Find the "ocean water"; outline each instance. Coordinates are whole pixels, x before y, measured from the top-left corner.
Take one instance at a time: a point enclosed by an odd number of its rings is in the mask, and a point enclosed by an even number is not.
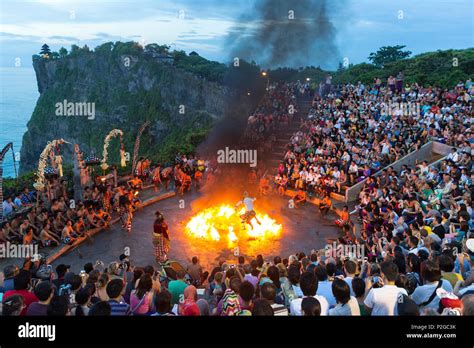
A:
[[[27,124],[31,116],[39,96],[35,73],[33,67],[0,67],[0,151],[8,142],[13,142],[13,148],[16,153],[18,161],[21,147],[22,138],[27,128]],[[4,172],[3,177],[15,177],[12,153],[10,149],[5,157],[3,165]],[[18,171],[19,161],[16,162]]]

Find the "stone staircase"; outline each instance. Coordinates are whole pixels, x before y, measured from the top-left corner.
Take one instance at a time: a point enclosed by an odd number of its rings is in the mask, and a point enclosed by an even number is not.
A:
[[[301,97],[297,99],[297,105],[295,105],[296,110],[298,111],[295,115],[292,121],[288,126],[282,125],[276,133],[276,141],[273,146],[271,155],[267,158],[267,166],[272,174],[276,174],[279,163],[283,160],[286,150],[286,146],[290,140],[294,133],[298,132],[301,119],[306,118],[311,107],[312,99],[309,97]]]
[[[276,175],[277,173],[278,164],[283,160],[286,150],[286,146],[290,140],[294,133],[298,131],[301,120],[306,118],[312,106],[312,98],[307,96],[297,98],[296,110],[298,111],[292,122],[289,126],[282,126],[276,133],[276,141],[273,146],[272,153],[268,156],[266,166],[269,170],[269,174]],[[331,198],[341,202],[345,200],[344,192],[341,192],[341,194],[331,193]],[[296,192],[288,189],[287,195],[293,196]],[[315,199],[315,204],[319,204],[319,200]]]

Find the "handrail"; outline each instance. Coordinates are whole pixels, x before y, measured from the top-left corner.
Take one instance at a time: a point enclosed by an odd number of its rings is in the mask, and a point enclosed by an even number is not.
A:
[[[381,175],[383,169],[386,169],[390,167],[396,167],[402,165],[404,165],[406,161],[412,158],[414,154],[418,153],[421,151],[426,150],[426,148],[434,148],[436,144],[442,147],[447,147],[452,148],[454,147],[438,142],[434,141],[430,141],[425,144],[417,150],[411,152],[406,155],[400,159],[386,166],[375,173],[370,177],[377,177]],[[368,178],[365,179],[350,187],[346,189],[345,196],[345,201],[349,202],[354,195],[354,191],[358,194],[363,186],[366,182]],[[434,152],[445,155],[440,159],[432,163],[432,164],[442,160],[448,155],[446,153],[438,152]]]

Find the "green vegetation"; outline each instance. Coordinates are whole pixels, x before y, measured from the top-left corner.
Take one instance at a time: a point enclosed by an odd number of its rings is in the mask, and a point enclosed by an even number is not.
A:
[[[395,46],[384,46],[380,48],[377,52],[373,52],[369,55],[368,59],[376,66],[382,69],[386,64],[391,63],[402,60],[409,57],[412,52],[410,51],[403,51],[401,50],[407,46],[397,45]]]
[[[261,77],[259,67],[254,63],[241,62],[237,67],[207,60],[196,53],[188,55],[183,51],[170,51],[170,46],[151,44],[144,47],[135,42],[107,42],[91,51],[87,46],[81,47],[74,45],[69,50],[62,48],[50,58],[35,55],[33,59],[42,91],[28,126],[28,131],[23,138],[24,154],[22,172],[32,170],[42,148],[50,139],[61,138],[78,143],[86,155],[94,153],[101,158],[104,138],[111,129],[118,128],[124,131],[124,142],[126,150],[132,155],[138,128],[148,120],[153,121],[142,135],[139,155],[148,157],[155,161],[168,162],[173,161],[177,153],[193,153],[195,149],[206,137],[215,122],[213,114],[221,116],[227,112],[228,105],[221,99],[226,98],[238,104],[242,95],[246,96],[245,104],[259,100],[267,81]],[[97,117],[92,121],[82,117],[55,117],[55,104],[64,100],[94,102]],[[110,144],[108,164],[119,163],[119,139],[113,139]],[[184,99],[186,103],[186,116],[177,114]],[[72,154],[72,147],[65,147],[64,152],[68,163]],[[250,91],[252,98],[247,96]]]
[[[174,63],[176,67],[184,69],[210,81],[222,83],[225,74],[227,69],[226,65],[218,62],[208,60],[198,55],[188,55],[183,51],[174,51],[172,55],[174,58]]]
[[[135,42],[107,42],[91,50],[88,46],[81,47],[74,45],[68,50],[64,47],[53,53],[45,43],[41,49],[40,55],[34,55],[33,59],[40,74],[45,74],[49,64],[54,64],[54,86],[45,90],[40,97],[23,140],[24,147],[31,149],[26,162],[36,163],[37,154],[45,141],[60,137],[66,134],[79,143],[86,155],[93,152],[101,156],[104,137],[113,128],[122,128],[125,133],[124,142],[128,152],[133,150],[137,129],[147,120],[152,120],[152,126],[144,132],[141,142],[140,155],[164,162],[172,161],[177,153],[192,153],[212,128],[214,121],[206,112],[203,102],[209,88],[228,88],[236,94],[232,101],[238,103],[240,96],[248,96],[247,103],[258,101],[268,81],[309,81],[314,89],[330,73],[335,84],[360,81],[371,84],[378,76],[384,83],[390,75],[397,75],[400,70],[404,73],[406,82],[418,82],[424,85],[434,85],[451,88],[461,80],[472,78],[474,74],[474,49],[437,51],[425,53],[409,58],[410,51],[403,51],[404,46],[383,47],[369,56],[371,62],[341,67],[336,71],[328,72],[318,67],[310,66],[297,69],[281,68],[267,71],[266,77],[261,74],[261,68],[254,62],[239,61],[228,65],[205,59],[195,52],[173,51],[166,45],[150,44],[144,47]],[[65,99],[95,101],[98,118],[92,122],[76,117],[58,120],[54,116],[56,102]],[[175,113],[184,92],[191,85],[195,94],[192,106],[184,119]],[[110,146],[110,163],[119,163],[118,140],[114,139]],[[145,88],[136,80],[155,80],[153,89]],[[130,60],[130,66],[124,70],[124,57]],[[165,100],[161,91],[170,85]],[[236,109],[235,104],[227,109]],[[195,76],[201,77],[197,82]]]
[[[403,58],[409,53],[401,51],[404,46],[395,46],[395,49],[386,46],[370,56],[376,58],[377,64],[364,63],[353,65],[343,68],[342,63],[336,72],[325,72],[318,67],[302,67],[298,69],[282,68],[270,71],[269,75],[272,80],[295,81],[303,81],[309,78],[314,87],[326,78],[324,77],[329,73],[333,76],[333,83],[356,83],[360,81],[364,83],[372,83],[378,76],[384,83],[390,75],[396,76],[401,70],[404,74],[406,83],[417,82],[423,85],[440,86],[446,88],[452,88],[461,80],[466,80],[474,77],[474,48],[459,50],[449,50],[424,53],[410,58]]]
[[[327,72],[318,67],[310,66],[297,69],[289,68],[279,68],[268,72],[269,78],[273,81],[303,81],[309,78],[314,86],[325,79],[328,73],[332,74],[334,83],[358,82],[371,83],[376,78],[386,79],[391,75],[396,76],[400,70],[404,73],[406,82],[418,82],[425,85],[435,85],[447,88],[451,87],[461,80],[467,79],[474,76],[474,48],[462,50],[449,50],[424,53],[410,58],[411,52],[403,50],[405,45],[383,46],[376,52],[371,52],[368,58],[372,63],[364,63],[343,67],[341,63],[339,69],[334,72]],[[115,63],[118,56],[129,55],[139,57],[146,53],[172,57],[174,66],[199,76],[206,80],[226,85],[243,93],[247,92],[243,86],[262,87],[260,72],[260,68],[255,62],[249,63],[243,60],[239,61],[239,67],[208,60],[202,57],[193,51],[189,55],[182,51],[170,51],[170,46],[166,45],[150,44],[144,48],[136,42],[110,42],[102,44],[94,49],[95,53],[103,56],[108,55],[110,63]],[[76,57],[92,52],[87,46],[81,48],[73,44],[69,52],[63,47],[58,52],[51,52],[48,45],[44,44],[39,55],[34,55],[32,59],[60,59],[68,57]]]
[[[406,83],[417,82],[424,85],[440,86],[446,88],[452,88],[461,80],[465,81],[469,78],[474,77],[474,48],[462,50],[451,50],[431,52],[418,55],[411,58],[385,63],[383,69],[370,64],[359,64],[351,66],[346,69],[341,69],[334,74],[334,83],[341,83],[361,81],[365,83],[371,83],[377,76],[383,80],[386,79],[391,75],[396,76],[400,70],[404,73]]]
[[[48,45],[47,44],[43,44],[42,49],[41,47],[40,55],[46,59],[51,55],[51,51]]]

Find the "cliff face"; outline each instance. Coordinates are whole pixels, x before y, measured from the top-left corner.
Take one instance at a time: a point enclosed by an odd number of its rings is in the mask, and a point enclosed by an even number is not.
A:
[[[81,54],[71,55],[55,60],[34,59],[33,63],[36,74],[40,96],[23,138],[20,172],[24,172],[36,169],[40,153],[49,141],[60,138],[72,143],[78,143],[81,149],[87,154],[94,152],[101,158],[104,138],[109,131],[115,128],[123,129],[126,149],[131,155],[138,129],[148,119],[152,122],[142,137],[140,155],[145,155],[157,160],[165,160],[180,151],[192,151],[193,147],[203,140],[215,122],[223,117],[235,95],[225,87],[217,83],[208,81],[198,76],[144,54],[113,54],[109,52],[81,52]],[[82,114],[87,108],[80,109],[76,108],[73,116],[68,115],[66,108],[61,116],[60,104],[72,103],[87,103],[88,111],[95,111],[95,116]],[[73,146],[63,145],[64,163],[72,163]],[[118,159],[118,140],[111,144],[109,152],[112,162]]]

